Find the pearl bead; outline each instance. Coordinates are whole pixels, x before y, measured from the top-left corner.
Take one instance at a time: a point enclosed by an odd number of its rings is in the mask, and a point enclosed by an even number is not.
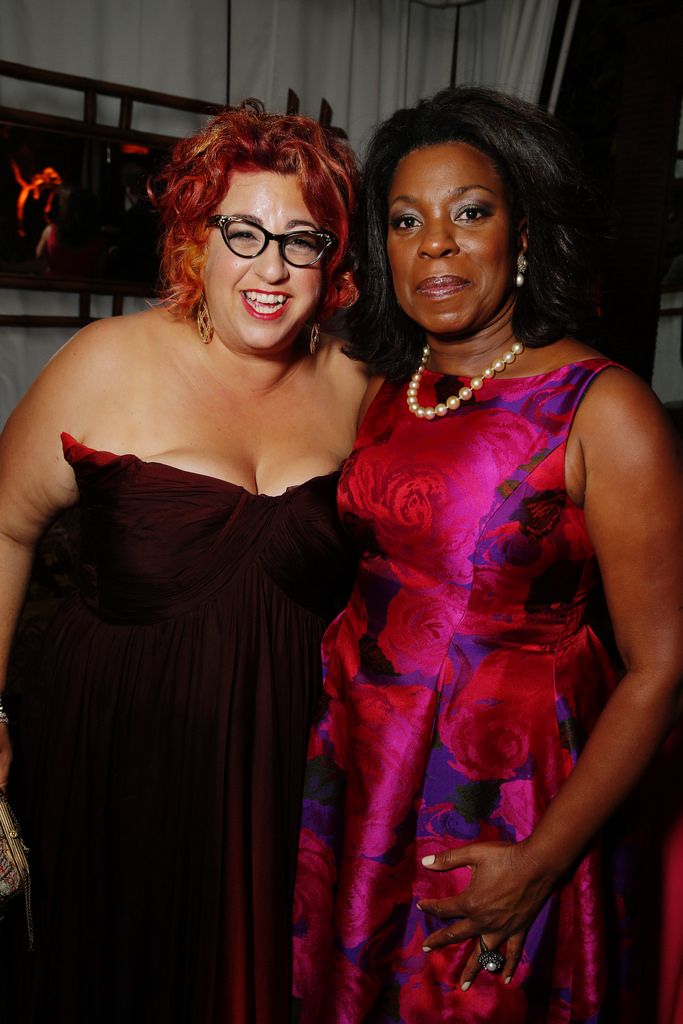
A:
[[[494,378],[496,374],[504,371],[508,365],[514,362],[517,356],[523,352],[524,346],[522,342],[515,341],[505,353],[482,371],[480,375],[471,378],[469,386],[463,385],[459,390],[458,394],[449,396],[445,403],[441,402],[434,407],[420,405],[418,397],[419,389],[424,371],[430,355],[430,347],[425,345],[418,369],[412,374],[407,390],[407,404],[410,412],[419,418],[432,419],[445,416],[448,412],[458,409],[461,403],[472,398],[474,392],[480,390],[486,381]]]

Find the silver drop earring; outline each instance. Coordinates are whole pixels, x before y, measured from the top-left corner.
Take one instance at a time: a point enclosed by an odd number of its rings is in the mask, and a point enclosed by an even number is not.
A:
[[[517,258],[517,273],[515,279],[515,284],[517,288],[521,288],[524,284],[525,280],[525,273],[528,268],[528,262],[524,254],[525,253],[520,253]]]

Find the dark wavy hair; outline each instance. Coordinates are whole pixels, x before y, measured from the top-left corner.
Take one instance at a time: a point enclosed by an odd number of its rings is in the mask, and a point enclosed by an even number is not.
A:
[[[524,286],[517,292],[512,321],[514,334],[530,347],[544,346],[566,335],[582,340],[594,340],[598,332],[596,274],[600,213],[598,197],[577,163],[577,144],[553,118],[536,106],[496,91],[474,87],[453,87],[421,101],[413,108],[401,109],[378,126],[370,142],[364,168],[364,179],[356,227],[361,297],[349,314],[351,340],[347,346],[348,354],[371,364],[376,371],[398,382],[413,372],[424,344],[423,330],[402,311],[395,297],[386,248],[389,191],[399,160],[412,151],[449,142],[464,142],[491,158],[506,187],[514,225],[524,218],[528,226],[528,270]]]
[[[322,263],[324,286],[316,318],[324,321],[338,309],[351,305],[358,296],[349,246],[351,216],[355,210],[359,179],[356,159],[349,145],[334,132],[303,116],[266,113],[258,100],[245,100],[241,107],[224,109],[196,134],[177,142],[164,169],[151,186],[151,195],[160,212],[162,224],[161,259],[162,295],[171,311],[178,317],[194,317],[203,291],[202,275],[207,253],[207,217],[212,215],[228,190],[232,171],[271,171],[282,175],[293,174],[298,178],[305,203],[321,229],[331,232],[337,240]]]

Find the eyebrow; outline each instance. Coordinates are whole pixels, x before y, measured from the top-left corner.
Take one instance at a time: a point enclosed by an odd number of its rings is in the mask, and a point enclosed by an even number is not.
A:
[[[307,227],[314,231],[320,230],[317,225],[309,221],[301,219],[289,220],[285,227],[285,231],[289,231],[301,227]],[[261,218],[253,214],[237,212],[233,214],[224,214],[224,215],[244,220],[255,224],[261,227],[266,227]]]
[[[448,198],[454,198],[462,195],[469,191],[480,189],[486,191],[495,196],[497,193],[492,189],[482,184],[469,184],[452,189],[448,193]],[[401,201],[411,203],[417,203],[421,200],[416,196],[403,194],[393,198],[392,202]]]

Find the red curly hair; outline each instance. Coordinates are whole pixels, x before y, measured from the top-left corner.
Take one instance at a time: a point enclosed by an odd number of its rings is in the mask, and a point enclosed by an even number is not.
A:
[[[177,143],[170,154],[170,159],[154,183],[153,192],[163,225],[161,275],[164,300],[177,317],[194,317],[203,291],[202,274],[205,261],[208,232],[206,222],[228,191],[232,171],[270,171],[285,175],[294,173],[299,181],[305,203],[321,229],[331,232],[338,242],[326,253],[322,267],[324,286],[316,318],[324,321],[338,309],[351,306],[358,296],[349,247],[350,219],[355,207],[359,181],[356,159],[349,145],[332,131],[303,116],[266,113],[257,101],[246,101],[240,108],[229,108],[218,114],[198,133]]]

